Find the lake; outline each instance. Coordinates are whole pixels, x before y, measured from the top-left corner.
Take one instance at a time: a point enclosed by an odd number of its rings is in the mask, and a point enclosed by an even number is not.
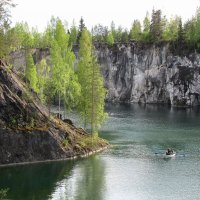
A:
[[[165,106],[145,105],[110,104],[105,107],[110,116],[101,129],[100,136],[108,140],[113,145],[110,149],[85,159],[73,161],[66,161],[9,167],[0,168],[0,188],[9,188],[8,197],[14,200],[164,200],[168,199],[173,200],[186,200],[190,199],[195,200],[200,199],[200,108],[187,109],[173,108]],[[167,148],[173,148],[177,153],[175,157],[171,158],[166,158],[164,154]]]

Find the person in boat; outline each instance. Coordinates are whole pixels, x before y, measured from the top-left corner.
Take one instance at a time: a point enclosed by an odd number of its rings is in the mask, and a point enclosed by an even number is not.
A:
[[[168,148],[166,154],[167,155],[172,155],[174,152],[172,149]]]

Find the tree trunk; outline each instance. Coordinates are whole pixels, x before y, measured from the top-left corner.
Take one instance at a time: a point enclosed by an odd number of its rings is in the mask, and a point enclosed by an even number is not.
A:
[[[60,108],[60,91],[59,93],[59,112],[58,110],[59,115],[59,119],[61,119]]]

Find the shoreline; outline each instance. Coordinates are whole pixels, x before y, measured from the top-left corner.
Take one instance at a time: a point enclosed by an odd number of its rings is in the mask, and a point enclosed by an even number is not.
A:
[[[36,161],[22,162],[16,163],[4,164],[0,164],[0,168],[9,167],[11,167],[23,165],[31,165],[33,164],[48,163],[54,162],[67,161],[81,159],[86,158],[93,155],[101,152],[109,148],[110,146],[111,145],[107,145],[107,146],[99,148],[100,149],[94,150],[93,150],[89,152],[83,154],[70,157],[58,159],[52,160],[46,160]]]

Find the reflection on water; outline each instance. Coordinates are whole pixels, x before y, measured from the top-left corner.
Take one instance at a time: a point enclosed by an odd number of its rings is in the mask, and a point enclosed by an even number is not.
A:
[[[199,199],[200,177],[200,109],[177,109],[164,106],[144,105],[107,105],[106,108],[109,114],[109,118],[101,130],[101,136],[109,140],[113,147],[101,153],[89,158],[75,161],[70,161],[41,164],[4,168],[0,168],[0,188],[10,188],[9,194],[9,198],[15,200],[94,200],[164,200],[168,199],[177,200]],[[176,157],[167,159],[164,155],[165,150],[170,147],[174,149],[177,153]]]
[[[20,166],[4,168],[0,168],[0,188],[10,188],[9,193],[9,199],[23,200],[21,199],[28,200],[35,200],[44,199],[42,200],[48,199],[50,195],[56,186],[57,182],[61,181],[65,177],[69,176],[74,166],[75,166],[73,162],[68,162],[64,163],[60,162],[56,163],[56,162],[41,164],[36,164]]]
[[[104,188],[105,180],[104,181],[105,173],[105,169],[104,162],[100,158],[96,156],[92,156],[86,160],[82,160],[77,163],[76,167],[73,171],[70,176],[66,177],[61,181],[57,183],[57,187],[55,189],[51,199],[64,199],[62,200],[68,199],[83,200],[83,199],[87,200],[88,199],[102,200],[104,195],[104,191],[105,187]]]

